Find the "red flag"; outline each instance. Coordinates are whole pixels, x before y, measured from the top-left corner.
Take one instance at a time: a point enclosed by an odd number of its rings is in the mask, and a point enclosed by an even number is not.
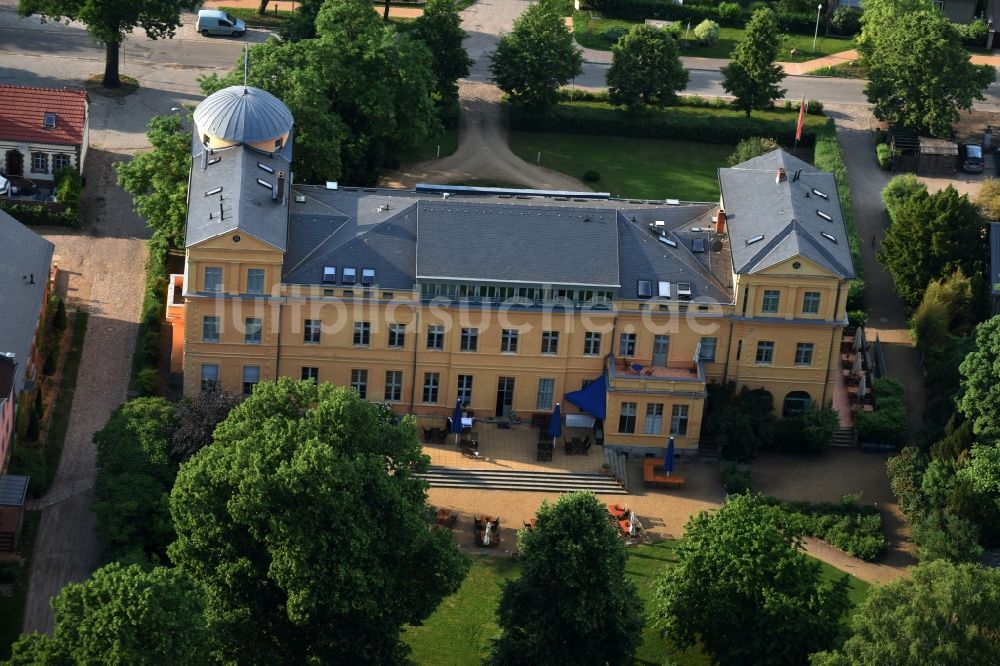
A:
[[[802,132],[804,120],[805,108],[805,98],[803,94],[803,96],[799,113],[796,132],[795,139],[797,141],[801,141]]]

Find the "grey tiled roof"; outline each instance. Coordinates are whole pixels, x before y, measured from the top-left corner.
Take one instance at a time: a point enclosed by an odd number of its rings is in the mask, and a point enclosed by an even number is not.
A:
[[[737,273],[753,273],[800,254],[845,279],[855,276],[848,240],[834,177],[779,149],[730,168],[719,170],[719,179],[731,246],[733,270]],[[776,182],[777,169],[783,167],[787,175],[783,182]],[[801,173],[797,181],[794,174],[801,168]],[[760,235],[762,239],[749,243]],[[826,220],[819,212],[831,218]]]
[[[289,150],[278,153],[267,153],[242,145],[206,153],[204,148],[196,144],[190,180],[186,243],[188,247],[223,234],[239,230],[281,250],[286,250],[288,208],[287,204],[290,191]],[[281,201],[272,200],[272,187],[277,185],[279,172],[285,172],[284,192]]]
[[[197,106],[193,117],[195,122],[201,130],[211,136],[235,142],[253,143],[276,139],[292,129],[293,118],[288,108],[279,100],[268,92],[253,87],[231,86],[213,93]]]
[[[527,206],[513,204],[489,205],[472,202],[446,201],[422,201],[417,204],[417,277],[542,284],[564,284],[615,287],[619,282],[616,216],[613,210]]]
[[[48,278],[53,251],[52,244],[4,212],[0,210],[0,353],[14,353],[17,366],[14,380],[15,392],[22,389],[27,365],[26,360],[31,349],[41,310],[43,306],[42,300]]]

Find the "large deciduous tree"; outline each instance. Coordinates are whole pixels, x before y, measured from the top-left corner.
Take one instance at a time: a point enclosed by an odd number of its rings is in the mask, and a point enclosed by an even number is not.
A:
[[[165,560],[167,546],[173,541],[174,535],[169,509],[169,495],[177,470],[177,465],[170,457],[171,446],[170,439],[176,424],[173,405],[162,398],[138,398],[125,403],[116,410],[103,428],[94,435],[97,452],[97,469],[93,509],[97,517],[97,532],[106,560]]]
[[[581,72],[582,56],[565,24],[562,14],[552,3],[543,1],[532,5],[514,21],[511,33],[501,34],[495,51],[490,55],[491,61],[490,70],[497,85],[515,101],[527,107],[539,110],[549,109],[556,101],[559,87],[567,83]]]
[[[422,42],[382,22],[365,0],[329,0],[321,6],[315,22],[316,38],[290,42],[269,41],[250,50],[249,83],[274,94],[289,107],[296,122],[295,157],[296,178],[310,183],[338,178],[352,185],[374,185],[385,161],[397,151],[414,146],[440,128],[433,97],[435,82],[432,54]],[[200,79],[206,95],[223,87],[243,83],[243,66],[222,78],[212,75]]]
[[[635,587],[625,576],[626,553],[613,525],[608,521],[606,508],[591,493],[573,493],[561,497],[554,505],[544,504],[538,511],[536,529],[520,532],[518,545],[522,563],[522,576],[506,585],[497,612],[502,634],[494,645],[493,664],[559,664],[600,665],[631,664],[641,639],[642,611]]]
[[[778,86],[785,76],[783,69],[774,63],[779,47],[779,31],[775,14],[768,8],[755,11],[746,26],[744,36],[733,51],[730,63],[722,68],[724,90],[735,97],[734,106],[745,111],[748,118],[752,110],[770,108],[774,100],[782,97],[786,91]]]
[[[627,35],[612,47],[612,63],[607,75],[607,81],[610,101],[615,104],[623,105],[634,111],[650,105],[659,108],[677,102],[677,93],[687,87],[689,74],[680,61],[679,50],[676,38],[668,31],[645,25],[639,25],[632,28]]]
[[[887,585],[874,587],[853,618],[853,634],[839,651],[813,655],[810,662],[813,666],[879,666],[886,663],[895,666],[976,666],[995,663],[1000,650],[1000,571],[971,564],[953,565],[941,559],[912,568],[909,576]]]
[[[893,276],[895,287],[909,309],[917,308],[930,281],[945,277],[958,270],[979,284],[983,278],[986,258],[982,251],[986,230],[985,223],[978,209],[968,198],[950,186],[932,195],[922,188],[897,206],[892,225],[888,229],[878,253],[879,260]]]
[[[733,496],[713,515],[704,511],[691,519],[685,527],[685,539],[678,549],[679,564],[663,572],[656,589],[656,617],[659,626],[680,646],[693,646],[700,642],[721,666],[738,666],[749,663],[802,664],[810,653],[832,647],[841,631],[842,617],[849,606],[846,575],[835,582],[823,582],[819,564],[801,553],[798,537],[778,526],[773,515],[758,497],[747,494]]]
[[[973,101],[985,99],[983,92],[995,77],[994,69],[974,66],[961,43],[959,32],[939,10],[927,9],[897,16],[877,28],[878,32],[865,59],[869,69],[865,93],[876,117],[893,125],[944,137],[950,136],[953,124],[959,120],[959,110],[970,110]]]
[[[186,399],[177,406],[176,415],[177,424],[171,438],[171,455],[177,461],[184,462],[200,450],[211,443],[214,430],[241,401],[240,397],[223,391],[217,382],[205,388],[192,398]]]
[[[148,124],[147,138],[152,146],[152,150],[140,153],[127,162],[120,162],[115,165],[118,184],[133,197],[133,205],[136,213],[145,219],[152,232],[176,248],[183,248],[187,207],[187,188],[191,159],[191,135],[183,129],[182,119],[175,115],[153,117]]]
[[[958,408],[972,424],[972,430],[981,442],[991,445],[1000,444],[1000,316],[995,316],[976,327],[975,338],[975,348],[966,357],[960,366],[962,395],[958,403]]]
[[[86,24],[88,33],[106,46],[106,58],[102,86],[111,89],[120,87],[119,66],[119,49],[127,35],[136,28],[142,28],[150,39],[173,38],[176,29],[181,25],[179,16],[182,9],[193,6],[190,0],[20,0],[18,7],[19,16],[39,14],[46,18],[75,20]]]
[[[859,53],[864,60],[873,52],[877,40],[886,33],[881,28],[902,16],[933,8],[932,0],[866,0],[863,11],[860,18],[861,30],[855,41]]]
[[[436,81],[435,91],[441,106],[445,108],[457,106],[458,101],[458,90],[457,81],[468,76],[472,62],[463,45],[466,34],[462,27],[462,20],[454,0],[430,0],[425,4],[423,14],[415,20],[414,35],[427,46],[433,57],[433,69]]]
[[[402,625],[419,623],[434,611],[441,599],[457,589],[469,567],[447,530],[431,530],[425,482],[413,475],[427,467],[411,421],[397,425],[389,409],[361,400],[355,392],[325,384],[284,380],[263,383],[215,429],[214,441],[181,467],[170,500],[178,540],[169,548],[171,559],[206,590],[208,615],[218,647],[217,659],[239,663],[400,663],[407,650],[399,638]]]
[[[147,571],[136,565],[126,567],[113,563],[99,569],[85,583],[69,583],[53,601],[55,627],[53,635],[35,633],[23,636],[13,645],[11,659],[6,663],[11,666],[58,666],[74,664],[103,664],[111,666],[161,666],[167,664],[196,666],[209,663],[207,648],[208,636],[202,595],[194,583],[179,570],[160,567]]]

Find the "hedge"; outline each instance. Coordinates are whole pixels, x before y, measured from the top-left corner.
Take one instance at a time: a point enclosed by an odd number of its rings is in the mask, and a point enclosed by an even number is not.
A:
[[[867,442],[891,444],[898,447],[904,443],[907,431],[907,419],[903,385],[897,380],[890,378],[876,380],[873,387],[875,410],[871,412],[861,412],[856,415],[856,424],[859,440]]]
[[[76,228],[81,227],[81,219],[78,208],[65,207],[59,204],[51,203],[46,204],[22,202],[0,201],[0,209],[7,213],[23,224],[30,226],[62,226]]]
[[[887,544],[879,511],[873,506],[859,506],[852,495],[842,497],[841,503],[817,503],[784,501],[773,497],[764,497],[764,501],[775,509],[775,520],[795,533],[818,538],[851,555],[866,560],[874,560],[883,552]]]
[[[687,112],[683,107],[675,107],[662,111],[632,113],[612,108],[560,103],[547,113],[542,114],[514,105],[510,105],[510,129],[522,131],[564,133],[692,141],[736,146],[742,140],[755,136],[777,136],[790,138],[783,143],[790,144],[795,132],[796,117],[792,116],[786,121],[736,115],[726,117]],[[808,147],[815,145],[817,137],[815,132],[803,130],[801,145]]]
[[[156,369],[159,362],[161,338],[161,328],[160,324],[166,304],[166,290],[167,286],[166,263],[168,244],[154,235],[147,243],[149,253],[146,265],[145,287],[133,363],[133,384],[135,384],[139,374],[146,368]]]
[[[589,6],[607,18],[634,20],[654,19],[689,22],[694,25],[708,18],[727,27],[743,28],[750,17],[750,12],[741,12],[734,15],[729,12],[720,12],[718,7],[698,5],[676,4],[669,0],[591,0]],[[813,34],[815,26],[815,15],[810,13],[775,12],[778,26],[782,32],[809,35]]]

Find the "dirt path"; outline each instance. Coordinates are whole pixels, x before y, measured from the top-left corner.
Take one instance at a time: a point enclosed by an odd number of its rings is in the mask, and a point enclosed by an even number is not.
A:
[[[491,180],[523,185],[530,188],[587,191],[591,190],[577,179],[524,161],[510,150],[501,106],[499,89],[495,85],[462,81],[459,86],[462,105],[462,121],[459,138],[459,146],[455,153],[445,158],[430,160],[405,167],[399,171],[386,173],[381,182],[383,186],[411,189],[417,182],[438,183],[450,183],[474,180]]]

